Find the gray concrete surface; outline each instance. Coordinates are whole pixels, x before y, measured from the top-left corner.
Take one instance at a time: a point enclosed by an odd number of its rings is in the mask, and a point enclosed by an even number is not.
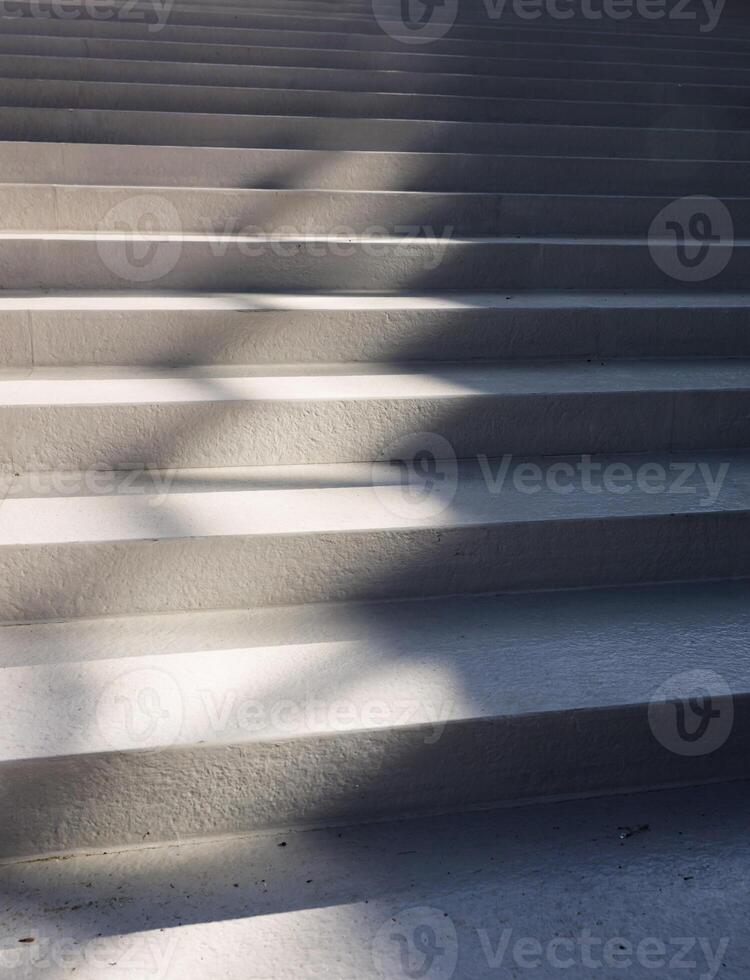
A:
[[[628,796],[303,832],[284,831],[229,841],[179,845],[8,866],[0,869],[2,914],[0,961],[19,980],[40,976],[97,980],[126,976],[149,980],[405,980],[419,972],[429,980],[460,978],[589,978],[745,980],[748,960],[748,784],[734,783]]]

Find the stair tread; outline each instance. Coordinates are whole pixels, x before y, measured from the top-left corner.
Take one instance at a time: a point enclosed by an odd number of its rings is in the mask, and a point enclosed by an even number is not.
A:
[[[226,243],[269,243],[282,242],[378,244],[419,248],[434,248],[437,244],[447,249],[469,246],[496,246],[508,244],[611,246],[642,247],[646,245],[674,245],[674,237],[661,239],[646,236],[598,235],[541,235],[453,236],[447,227],[445,236],[422,236],[375,234],[327,234],[317,233],[273,234],[233,234],[186,232],[165,232],[149,233],[138,231],[116,232],[106,230],[96,231],[54,231],[42,230],[0,231],[0,242],[20,241],[85,242],[169,242],[195,244]],[[732,249],[750,247],[750,238],[732,240]],[[708,247],[725,249],[729,247],[725,241],[710,242]]]
[[[451,291],[429,293],[404,291],[381,293],[332,292],[288,293],[231,292],[221,293],[162,290],[153,292],[73,291],[46,290],[26,291],[0,290],[0,312],[21,311],[89,310],[93,311],[170,310],[199,311],[339,310],[468,309],[518,309],[581,308],[646,309],[750,307],[750,292],[716,290],[709,292],[630,292],[537,290],[525,292],[473,292]]]
[[[374,399],[449,398],[489,395],[526,396],[555,393],[723,390],[750,388],[750,358],[714,358],[704,361],[696,358],[683,360],[659,360],[523,361],[465,364],[403,364],[347,363],[267,366],[221,366],[143,369],[138,367],[51,367],[0,371],[0,406],[67,405],[120,405],[171,402],[272,401],[309,400],[325,401]]]
[[[318,195],[329,197],[339,195],[355,198],[363,197],[384,198],[482,198],[542,201],[552,199],[573,200],[645,200],[659,202],[670,202],[674,199],[664,194],[614,192],[570,192],[550,190],[532,192],[500,189],[492,191],[454,190],[406,190],[390,188],[358,190],[347,188],[296,188],[292,187],[266,188],[245,187],[239,188],[191,185],[157,184],[149,185],[139,184],[139,193],[159,192],[168,196],[182,194],[214,196],[250,197],[279,196],[301,197]],[[133,185],[119,184],[77,184],[63,181],[37,182],[14,181],[0,182],[0,192],[6,195],[19,191],[38,193],[53,191],[57,193],[82,193],[133,194]],[[750,195],[722,194],[722,201],[741,202],[750,201]],[[691,195],[697,199],[713,200],[711,195]],[[8,229],[2,233],[18,235],[19,231]]]
[[[319,157],[323,154],[333,154],[344,159],[360,156],[369,158],[412,157],[428,162],[437,157],[465,158],[488,157],[495,159],[558,161],[583,161],[625,163],[630,167],[640,164],[664,163],[671,167],[702,164],[714,167],[733,168],[750,160],[718,159],[707,157],[682,157],[678,158],[651,156],[623,158],[615,154],[605,156],[580,153],[540,154],[531,152],[443,150],[368,150],[346,149],[330,151],[316,149],[197,145],[191,146],[176,144],[99,143],[90,141],[13,139],[0,137],[0,151],[20,150],[29,156],[29,162],[43,150],[67,152],[116,153],[125,149],[136,150],[144,156],[157,155],[166,151],[175,152],[183,156],[195,154],[213,156],[246,156],[251,153],[269,157],[281,153],[303,160]],[[497,123],[502,126],[535,126],[540,124]],[[28,183],[16,178],[13,183]],[[117,113],[131,110],[110,110]],[[78,186],[108,186],[82,184]],[[7,107],[12,110],[18,107]]]
[[[734,452],[593,456],[594,474],[586,477],[576,457],[514,458],[501,470],[501,460],[462,461],[438,468],[447,477],[430,490],[427,503],[416,503],[402,488],[400,468],[391,464],[316,464],[176,470],[97,471],[95,479],[81,480],[75,473],[23,475],[10,479],[0,513],[0,546],[15,547],[233,537],[237,538],[288,535],[367,533],[547,522],[587,521],[741,513],[750,512],[750,452]],[[654,491],[653,474],[648,481],[627,480],[628,491],[602,492],[603,471],[613,463],[627,467],[632,476],[649,462],[665,474]],[[516,467],[530,462],[540,468],[533,487],[515,478]],[[561,491],[559,473],[548,479],[549,467],[562,463],[574,468],[561,480],[573,489]],[[51,489],[37,493],[38,484]],[[683,477],[679,489],[668,492]]]
[[[577,135],[639,134],[654,137],[654,123],[615,124],[587,122],[474,120],[385,116],[366,116],[345,114],[332,116],[309,114],[244,112],[127,107],[79,106],[3,104],[0,96],[0,109],[7,118],[20,111],[27,117],[43,114],[61,114],[69,120],[77,116],[93,121],[97,114],[105,114],[111,121],[146,115],[158,127],[158,117],[198,124],[209,119],[225,123],[234,120],[254,121],[272,123],[282,122],[295,126],[316,123],[339,127],[347,123],[375,125],[386,124],[415,132],[421,127],[431,131],[438,127],[453,131],[459,128],[474,128],[478,131],[491,131],[497,134],[516,132],[549,136],[551,144],[558,133]],[[749,130],[717,126],[712,128],[661,125],[659,131],[662,135],[689,134],[696,138],[723,135],[737,140],[746,138]],[[269,149],[263,146],[239,146],[232,144],[213,148]],[[585,156],[590,154],[578,152],[573,154],[556,153],[556,156]],[[48,137],[43,142],[61,143],[72,142],[65,139],[55,140]],[[190,144],[191,150],[214,144]],[[472,151],[451,151],[441,150],[437,152],[460,152],[473,156]],[[482,154],[499,155],[485,149]],[[617,158],[617,154],[610,153],[603,156]],[[711,162],[727,159],[710,157]],[[111,83],[131,86],[136,83]],[[357,147],[340,147],[354,151]],[[400,152],[420,152],[414,149]],[[694,157],[679,156],[680,160]],[[373,152],[392,152],[386,149]],[[730,157],[732,161],[744,158]],[[158,145],[150,142],[144,145]],[[174,84],[175,89],[183,88]],[[90,139],[81,142],[91,143]]]
[[[750,625],[750,581],[621,588],[378,603],[357,603],[90,620],[4,627],[0,682],[6,709],[0,722],[0,750],[3,761],[161,746],[165,733],[156,726],[149,739],[139,744],[107,714],[113,684],[122,697],[134,697],[150,674],[166,705],[179,708],[182,723],[169,745],[260,741],[398,725],[436,725],[469,718],[515,716],[648,703],[662,679],[693,669],[717,672],[735,694],[748,693],[747,638]],[[236,698],[259,703],[262,722],[251,726],[236,709],[221,717],[222,705],[237,708]],[[289,702],[294,709],[275,713],[273,707]],[[367,706],[386,705],[380,715]],[[350,707],[336,716],[337,704]]]

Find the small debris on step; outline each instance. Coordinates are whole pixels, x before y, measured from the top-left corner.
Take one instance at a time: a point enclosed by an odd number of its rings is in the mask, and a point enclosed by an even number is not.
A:
[[[635,827],[618,827],[620,839],[623,840],[627,839],[650,830],[650,824],[643,824]]]

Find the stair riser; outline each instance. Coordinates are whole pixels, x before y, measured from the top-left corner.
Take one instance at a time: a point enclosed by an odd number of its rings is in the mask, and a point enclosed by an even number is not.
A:
[[[391,290],[662,289],[689,284],[690,269],[683,275],[673,245],[619,244],[588,242],[450,242],[451,229],[436,229],[441,239],[430,242],[327,241],[322,240],[231,243],[179,241],[137,244],[132,241],[28,239],[5,239],[0,247],[0,281],[5,289],[167,289],[281,291],[341,290],[368,291]],[[750,245],[735,245],[731,254],[720,245],[722,256],[730,259],[724,270],[698,285],[710,288],[743,289],[750,280]],[[666,275],[653,259],[656,255],[682,276]]]
[[[642,65],[581,60],[557,61],[544,58],[512,57],[472,57],[457,55],[434,55],[427,51],[366,51],[291,47],[159,41],[158,34],[140,39],[54,37],[42,35],[5,35],[0,38],[0,52],[10,55],[62,56],[83,59],[135,59],[153,65],[153,71],[160,71],[159,62],[189,62],[182,70],[203,71],[202,63],[210,64],[210,82],[233,69],[225,66],[240,66],[241,71],[252,71],[255,66],[307,66],[313,68],[352,69],[352,78],[359,78],[369,70],[383,72],[396,71],[408,73],[410,91],[413,85],[446,85],[451,83],[450,75],[459,74],[505,77],[555,78],[584,80],[599,91],[601,81],[643,82],[645,73]],[[648,78],[653,83],[673,83],[670,87],[674,94],[691,92],[679,83],[706,87],[706,92],[714,92],[717,86],[746,86],[750,84],[750,69],[690,66],[689,71],[678,56],[672,55],[669,63],[648,65]],[[432,77],[419,82],[419,77],[431,73]],[[119,66],[111,65],[113,73]]]
[[[116,226],[122,229],[227,234],[377,234],[385,231],[395,236],[441,234],[450,227],[454,236],[616,235],[645,238],[656,215],[674,200],[670,198],[499,195],[359,194],[311,191],[246,191],[240,192],[160,189],[142,194],[129,187],[116,188],[66,187],[0,184],[0,211],[6,229],[38,231],[96,231]],[[727,201],[735,238],[750,238],[750,197]],[[144,222],[150,201],[155,224]]]
[[[750,98],[750,71],[744,87],[712,85],[653,84],[569,78],[493,78],[479,74],[459,75],[336,69],[305,67],[267,67],[208,64],[178,64],[155,61],[31,56],[25,57],[0,55],[0,76],[9,79],[62,79],[104,83],[177,84],[199,86],[247,86],[261,88],[323,90],[335,92],[426,94],[480,98],[506,98],[667,104],[689,106],[712,105],[746,107]],[[464,102],[462,118],[481,118],[481,109]],[[722,119],[711,113],[715,128],[721,128]],[[457,103],[449,102],[445,108],[452,112]],[[419,113],[420,99],[411,101]]]
[[[669,752],[656,741],[648,724],[647,705],[452,723],[441,730],[422,727],[316,736],[246,745],[200,746],[192,749],[102,754],[48,761],[32,760],[4,764],[0,773],[5,788],[0,854],[3,858],[141,843],[205,835],[241,833],[262,828],[328,824],[534,798],[619,791],[628,788],[744,778],[749,744],[747,697],[734,697],[735,723],[730,738],[719,750],[701,757],[682,757]]]
[[[198,467],[368,461],[387,458],[388,449],[417,432],[436,432],[446,438],[458,458],[509,453],[543,455],[586,453],[617,453],[750,447],[750,390],[728,390],[672,392],[640,390],[635,392],[437,397],[316,401],[230,401],[0,408],[3,453],[6,465],[22,471],[103,468]],[[231,389],[231,381],[207,380],[195,379],[196,393],[207,388],[219,398]]]
[[[340,23],[340,32],[316,22],[317,30],[279,29],[278,23],[252,27],[246,25],[222,26],[179,24],[177,14],[164,20],[168,7],[161,8],[160,19],[151,12],[150,20],[135,23],[122,20],[90,20],[83,18],[70,20],[6,19],[2,32],[20,35],[44,35],[82,37],[113,37],[216,44],[220,43],[309,48],[404,52],[405,43],[387,35],[376,24],[370,33],[350,33],[351,24]],[[701,47],[701,39],[692,36],[689,46],[680,38],[669,41],[655,36],[656,48],[624,44],[617,46],[602,43],[596,33],[589,34],[589,43],[560,43],[559,31],[547,44],[530,37],[526,30],[511,37],[512,31],[488,39],[487,25],[478,31],[482,39],[462,39],[451,32],[448,37],[429,43],[430,55],[442,54],[497,58],[499,43],[505,56],[557,60],[585,60],[593,63],[614,61],[649,65],[663,57],[667,62],[709,67],[750,68],[750,52],[722,50],[720,38],[714,39],[709,51]]]
[[[104,543],[0,548],[0,567],[7,585],[0,600],[0,620],[14,622],[64,618],[368,599],[424,597],[434,595],[660,582],[750,576],[750,553],[746,545],[750,518],[749,512],[710,512],[642,518],[602,517],[596,520],[551,520],[529,523],[353,532],[331,532],[241,537],[162,539]],[[144,524],[152,511],[144,499]]]
[[[213,364],[280,364],[370,361],[451,361],[512,358],[671,357],[679,350],[681,356],[712,357],[750,357],[750,308],[632,309],[466,310],[391,310],[384,312],[318,310],[237,312],[73,311],[0,313],[0,359],[8,367],[28,367],[35,366],[99,364],[161,366]]]
[[[471,123],[411,120],[346,119],[260,115],[254,116],[124,110],[0,107],[0,137],[4,140],[28,140],[192,146],[212,146],[293,149],[401,151],[524,154],[546,156],[588,156],[632,158],[683,158],[689,160],[750,160],[750,133],[609,128],[559,125]]]
[[[581,126],[642,127],[664,129],[711,130],[750,130],[750,111],[747,107],[644,105],[592,101],[568,102],[559,99],[527,98],[467,99],[460,96],[330,91],[300,91],[271,88],[233,89],[220,86],[152,85],[135,83],[79,82],[53,79],[5,78],[0,91],[2,106],[206,113],[324,117],[351,117],[379,119],[430,120],[489,123],[532,123]],[[743,131],[742,140],[750,140],[750,135]]]

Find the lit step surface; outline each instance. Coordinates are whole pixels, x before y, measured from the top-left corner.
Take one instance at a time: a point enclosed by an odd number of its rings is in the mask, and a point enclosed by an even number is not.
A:
[[[750,519],[750,453],[716,453],[553,459],[511,458],[435,464],[435,479],[411,475],[405,486],[404,465],[382,464],[214,469],[199,471],[101,471],[29,474],[5,478],[5,499],[0,510],[0,569],[5,585],[0,602],[0,621],[18,621],[104,615],[438,595],[750,575],[746,538]],[[439,454],[444,443],[432,434],[410,446]]]
[[[260,827],[315,824],[494,802],[747,776],[750,729],[747,722],[749,583],[710,583],[631,590],[581,591],[366,605],[359,604],[56,623],[3,629],[0,683],[6,710],[0,723],[4,787],[0,843],[4,856],[183,838],[198,834],[237,833]],[[681,755],[672,704],[674,677],[691,670],[712,672],[716,710],[734,713],[734,724],[712,753]],[[161,709],[142,724],[154,703]]]

